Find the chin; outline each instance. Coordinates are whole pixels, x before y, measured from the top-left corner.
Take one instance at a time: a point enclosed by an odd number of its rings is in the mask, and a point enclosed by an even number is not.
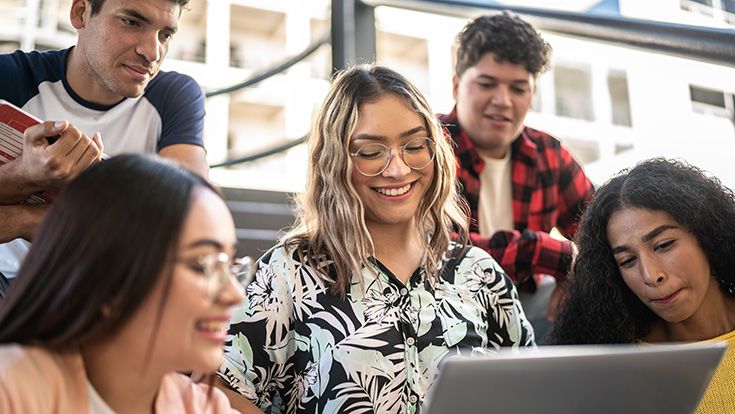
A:
[[[217,354],[212,353],[207,355],[199,355],[198,358],[189,360],[192,366],[188,369],[195,372],[204,373],[211,373],[216,372],[219,368],[223,361],[223,354],[224,353],[220,352]]]

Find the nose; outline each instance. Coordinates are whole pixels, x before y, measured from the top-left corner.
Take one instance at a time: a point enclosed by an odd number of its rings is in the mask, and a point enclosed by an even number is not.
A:
[[[245,288],[242,286],[240,286],[238,280],[233,276],[228,276],[228,282],[222,288],[217,296],[217,302],[221,304],[229,307],[234,306],[240,303],[244,299],[245,295]]]
[[[387,168],[383,171],[382,175],[386,177],[402,177],[407,175],[411,172],[411,168],[406,164],[400,155],[399,152],[394,149],[391,149],[389,155],[389,159]]]
[[[163,46],[160,41],[157,33],[144,33],[140,38],[136,47],[136,52],[145,59],[147,63],[158,62],[162,56],[163,50]]]
[[[656,260],[652,259],[644,260],[642,257],[639,262],[641,267],[641,273],[644,283],[650,286],[656,286],[662,284],[666,279],[666,274],[660,265]]]
[[[498,85],[492,93],[491,100],[491,104],[497,106],[505,107],[510,105],[509,92],[507,86],[503,85]]]

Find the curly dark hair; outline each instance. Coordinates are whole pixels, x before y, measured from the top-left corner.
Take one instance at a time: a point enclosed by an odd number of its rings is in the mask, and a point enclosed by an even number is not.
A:
[[[510,11],[504,11],[500,14],[480,16],[467,24],[457,37],[458,47],[456,56],[455,75],[460,76],[470,67],[474,65],[487,53],[494,53],[499,62],[508,62],[522,65],[531,74],[536,77],[547,69],[552,49],[549,45],[531,25]]]
[[[659,158],[645,161],[613,178],[597,191],[583,215],[575,241],[580,250],[570,279],[571,285],[567,290],[551,334],[551,342],[557,344],[589,344],[630,343],[641,339],[650,332],[653,322],[659,317],[641,302],[623,281],[607,238],[608,221],[613,213],[630,207],[665,212],[695,236],[710,265],[711,271],[726,294],[733,296],[732,289],[735,284],[735,257],[732,253],[735,249],[735,195],[715,177],[708,177],[699,169],[684,162]]]

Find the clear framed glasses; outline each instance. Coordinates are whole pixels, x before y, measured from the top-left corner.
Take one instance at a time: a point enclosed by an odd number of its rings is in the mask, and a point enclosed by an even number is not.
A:
[[[385,171],[394,155],[394,149],[381,143],[369,143],[361,146],[354,152],[350,153],[356,169],[365,176],[375,176],[379,175]],[[431,138],[425,137],[418,137],[409,141],[397,149],[403,162],[412,169],[416,170],[420,170],[429,166],[435,157],[434,142]]]
[[[190,269],[200,274],[205,278],[204,289],[204,293],[209,299],[214,300],[233,278],[236,286],[241,293],[244,293],[245,289],[252,279],[254,272],[254,261],[248,256],[232,260],[229,255],[223,252],[201,255],[190,259],[181,259]]]

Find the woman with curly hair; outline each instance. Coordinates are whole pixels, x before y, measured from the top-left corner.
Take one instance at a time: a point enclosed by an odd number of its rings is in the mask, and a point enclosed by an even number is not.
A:
[[[493,352],[500,347],[533,345],[533,331],[523,313],[512,282],[490,256],[482,250],[450,241],[456,229],[462,241],[467,239],[467,221],[458,201],[455,180],[456,164],[450,143],[421,93],[401,75],[381,66],[351,68],[336,76],[309,137],[308,179],[297,224],[283,242],[261,257],[256,275],[241,309],[235,313],[220,375],[236,409],[245,397],[264,411],[328,413],[345,412],[407,413],[418,411],[438,370],[438,363],[447,355],[459,352]]]
[[[733,192],[695,167],[681,162],[654,158],[641,163],[631,170],[608,181],[596,194],[583,215],[576,242],[580,249],[572,272],[571,283],[552,333],[552,342],[558,344],[589,344],[718,341],[735,342],[735,202]],[[735,402],[735,352],[731,348],[727,353],[700,405],[700,412],[723,412],[731,410]]]

